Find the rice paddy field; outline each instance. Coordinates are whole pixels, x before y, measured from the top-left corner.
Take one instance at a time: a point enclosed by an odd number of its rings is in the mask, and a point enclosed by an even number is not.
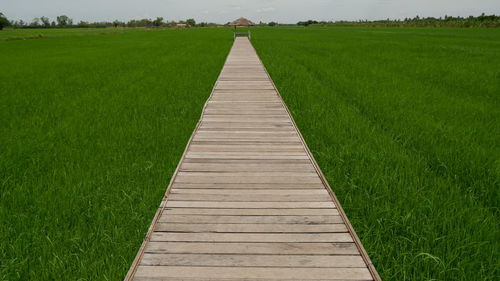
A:
[[[318,28],[314,29],[266,29],[253,33],[253,43],[280,91],[307,143],[344,208],[383,280],[500,280],[500,188],[499,184],[500,174],[500,29],[410,29]]]
[[[152,29],[148,28],[124,29],[126,28],[57,28],[45,29],[39,28],[41,29],[6,29],[0,32],[0,41],[5,40],[38,39],[36,38],[51,37],[70,37],[90,35],[109,34],[118,33],[148,31],[152,31]]]
[[[500,212],[499,208],[500,152],[500,29],[286,28],[254,28],[252,41],[283,97],[315,157],[341,202],[383,280],[500,280]],[[226,29],[153,30],[139,33],[135,29],[103,34],[85,30],[78,32],[47,30],[40,40],[2,40],[26,35],[10,30],[0,32],[0,265],[0,280],[122,280],[134,258],[175,168],[232,44],[232,30]]]
[[[161,30],[153,32],[128,32],[120,34],[71,36],[0,42],[0,127],[0,280],[122,280],[135,256],[189,138],[232,44],[232,33],[213,30]]]

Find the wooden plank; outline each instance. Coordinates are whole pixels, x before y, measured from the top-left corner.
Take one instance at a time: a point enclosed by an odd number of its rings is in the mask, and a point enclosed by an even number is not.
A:
[[[302,208],[288,209],[242,209],[244,208],[236,209],[232,209],[218,208],[214,209],[208,208],[175,208],[167,207],[164,212],[165,215],[199,215],[208,216],[219,215],[230,216],[230,215],[243,217],[244,216],[263,216],[261,217],[269,216],[273,217],[284,216],[336,216],[339,214],[337,209],[306,209]]]
[[[273,95],[278,97],[277,91],[274,88],[270,89],[240,89],[236,90],[230,89],[219,89],[215,88],[213,91],[213,95],[221,93],[229,93],[246,94],[250,94],[257,95],[264,94]],[[240,83],[238,82],[223,82],[226,83]],[[253,83],[253,82],[241,82],[244,83]],[[254,82],[256,83],[263,83],[259,81],[260,82]],[[209,102],[212,102],[211,98]],[[280,102],[275,102],[278,103],[282,103]],[[282,108],[284,108],[283,105]]]
[[[211,137],[226,138],[231,137],[246,138],[250,138],[281,137],[292,137],[297,138],[298,136],[296,132],[292,130],[268,131],[246,130],[232,129],[234,130],[218,131],[201,131],[196,134],[196,137],[200,138],[204,137]]]
[[[223,169],[227,165],[235,165],[230,169],[224,172],[235,172],[239,173],[244,172],[260,172],[261,168],[257,165],[262,165],[263,167],[268,168],[267,172],[279,172],[282,168],[279,166],[282,165],[291,169],[297,169],[304,166],[304,170],[300,172],[310,173],[313,171],[307,168],[310,167],[306,160],[299,159],[295,160],[279,159],[192,159],[186,158],[182,163],[181,167],[184,171],[182,172],[207,172],[204,170],[209,170],[208,172],[217,172],[218,169]],[[249,166],[245,170],[245,165]],[[225,171],[219,171],[220,173]]]
[[[215,95],[212,99],[214,101],[222,100],[227,101],[279,101],[279,98],[274,96],[253,96],[247,95],[249,96],[230,95],[227,95],[217,94],[219,95]],[[288,117],[282,112],[276,112],[276,114],[281,115],[279,116]],[[260,114],[254,113],[251,114],[253,115],[260,116]],[[207,114],[204,116],[215,115],[215,114],[211,113],[213,114]],[[220,114],[218,115],[224,115],[224,113]],[[233,115],[233,113],[230,114]]]
[[[226,73],[226,74],[219,77],[219,80],[222,81],[264,81],[268,79],[268,77],[264,74],[254,74],[251,76],[246,77],[241,75],[233,75]],[[244,73],[239,73],[242,74],[246,74]]]
[[[254,102],[248,101],[244,102],[238,101],[229,101],[221,102],[223,101],[217,102],[212,101],[207,103],[206,110],[248,110],[246,111],[255,110],[259,110],[263,111],[268,110],[282,110],[284,106],[278,102]]]
[[[249,127],[245,128],[239,127],[211,127],[213,128],[202,127],[198,128],[198,132],[223,132],[228,131],[232,132],[233,131],[246,132],[250,131],[251,132],[258,132],[262,133],[269,132],[286,132],[290,133],[296,131],[292,128],[294,127],[286,126],[277,126],[273,127],[258,127],[260,128],[254,127]]]
[[[351,268],[356,267],[365,268],[366,266],[362,258],[358,255],[352,256],[309,255],[243,255],[239,254],[235,255],[207,254],[158,254],[146,253],[141,261],[141,265],[168,266],[221,266],[226,267],[230,266],[241,267],[302,267]]]
[[[309,174],[312,176],[299,176],[295,175],[287,176],[276,176],[254,175],[250,176],[238,175],[223,175],[219,174],[215,175],[195,175],[185,174],[188,172],[181,172],[184,174],[177,175],[174,182],[181,183],[204,183],[208,182],[213,183],[277,183],[321,183],[320,178],[314,174]]]
[[[340,216],[273,216],[269,215],[265,216],[251,216],[247,215],[243,216],[235,215],[215,215],[211,216],[207,215],[174,215],[169,213],[165,213],[160,218],[160,222],[167,223],[181,223],[192,224],[196,223],[201,224],[209,224],[207,223],[216,224],[306,224],[310,225],[317,224],[341,224],[343,221]]]
[[[250,145],[254,144],[258,145],[267,144],[273,144],[271,145],[282,144],[296,145],[300,144],[295,137],[271,137],[261,138],[255,137],[233,138],[227,138],[216,136],[211,137],[195,137],[191,140],[193,145],[200,144],[212,145],[216,143],[223,145],[230,145],[239,144]]]
[[[159,232],[152,232],[151,241],[190,242],[268,242],[282,242],[305,243],[309,243],[314,242],[319,243],[330,242],[334,243],[349,242],[349,243],[354,242],[348,233],[181,233]]]
[[[275,164],[279,165],[290,164],[311,164],[310,159],[300,160],[292,160],[266,159],[262,160],[242,159],[183,159],[182,163],[197,163],[220,164],[259,164],[263,165],[268,164],[268,165]],[[322,185],[319,187],[323,187]]]
[[[328,192],[324,188],[312,189],[305,191],[306,190],[288,189],[241,189],[243,188],[237,189],[191,189],[175,188],[170,189],[170,195],[175,194],[208,194],[213,195],[217,194],[222,195],[305,195],[303,194],[312,195],[328,195]]]
[[[205,201],[228,202],[327,202],[331,201],[329,195],[319,195],[315,194],[299,195],[293,195],[281,194],[277,195],[261,194],[193,194],[181,194],[175,193],[169,195],[169,200],[176,201]]]
[[[192,143],[189,148],[189,151],[194,152],[251,152],[301,152],[305,151],[301,144],[245,144],[220,144],[216,143],[206,144],[198,144]]]
[[[159,232],[192,233],[338,233],[347,232],[347,229],[344,224],[258,224],[235,224],[237,223],[229,224],[226,223],[222,224],[197,223],[193,224],[183,223],[158,223],[156,226],[155,231]]]
[[[310,189],[325,188],[321,183],[261,183],[178,183],[174,182],[172,185],[172,188],[181,188],[188,189],[192,188],[197,189],[201,188],[208,189],[252,189],[256,190],[261,189],[298,189],[303,190]]]
[[[327,209],[331,208],[335,208],[335,204],[332,202],[224,202],[202,201],[172,201],[168,200],[166,203],[166,207],[175,208],[223,208],[250,209],[255,208],[259,209],[270,208],[276,209],[311,208],[319,209],[323,208]]]
[[[251,160],[285,160],[289,159],[302,160],[308,160],[309,158],[305,152],[194,152],[188,151],[185,158],[217,159],[238,159],[242,160],[246,159]]]
[[[137,270],[136,277],[156,277],[167,278],[171,277],[178,278],[195,278],[218,279],[233,278],[241,280],[251,278],[255,279],[280,280],[292,279],[297,280],[312,280],[316,279],[333,280],[372,280],[370,273],[367,268],[291,268],[247,267],[209,267],[181,266],[150,266],[140,265]]]
[[[305,160],[309,159],[307,155],[303,154],[297,154],[285,153],[287,154],[281,153],[282,154],[276,153],[273,154],[269,153],[261,154],[263,153],[247,153],[245,154],[240,152],[238,153],[230,153],[226,152],[222,153],[202,153],[188,152],[185,157],[193,159],[195,158],[200,159],[252,159],[256,160],[257,159],[261,160],[274,159],[287,159],[292,160],[301,159]]]
[[[310,243],[297,243],[285,242],[272,243],[258,242],[254,243],[244,242],[240,243],[236,242],[158,242],[152,241],[147,244],[145,253],[170,253],[193,254],[243,254],[288,255],[354,255],[359,254],[354,243]]]
[[[265,122],[274,123],[276,122],[291,123],[291,121],[288,117],[284,116],[247,116],[241,117],[243,116],[221,115],[205,115],[202,120],[208,122],[236,122],[240,123]]]
[[[230,84],[229,83],[220,85],[215,86],[218,87],[215,89],[228,89],[232,90],[241,89],[256,89],[263,90],[267,89],[271,90],[274,89],[272,85],[263,83],[259,85],[253,85],[237,83]],[[220,81],[223,82],[234,82],[232,81]]]
[[[237,164],[233,163],[229,164],[223,163],[182,163],[180,171],[205,171],[220,172],[225,171],[230,172],[237,171],[260,172],[268,171],[269,172],[291,171],[304,172],[315,172],[314,167],[310,164],[304,163],[306,164],[284,164],[286,163],[278,164],[267,164],[261,163],[257,164],[245,163]]]
[[[261,115],[284,115],[281,110],[277,109],[254,110],[252,109],[226,109],[222,108],[224,109],[210,109],[205,111],[206,116],[207,115],[256,115],[254,114]]]
[[[263,129],[270,128],[268,129],[279,128],[293,128],[292,123],[272,122],[213,122],[201,121],[200,129],[211,128],[254,128]]]
[[[236,171],[213,172],[195,171],[180,171],[176,174],[179,176],[194,177],[207,177],[205,176],[214,177],[252,177],[250,178],[259,177],[290,177],[307,178],[316,179],[317,175],[316,171],[287,172],[276,172],[270,171],[258,172],[242,171],[244,172]]]

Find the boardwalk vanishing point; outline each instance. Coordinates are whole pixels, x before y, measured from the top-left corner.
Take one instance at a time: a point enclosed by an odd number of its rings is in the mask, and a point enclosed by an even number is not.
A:
[[[213,91],[204,108],[202,116],[192,136],[144,241],[126,277],[125,281],[195,280],[381,280],[363,247],[306,145],[277,90],[249,40],[244,37],[237,37]]]

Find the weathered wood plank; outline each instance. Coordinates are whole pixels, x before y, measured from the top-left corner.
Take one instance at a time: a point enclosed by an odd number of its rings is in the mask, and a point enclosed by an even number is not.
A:
[[[181,188],[188,189],[193,188],[197,189],[201,188],[208,189],[256,189],[254,190],[263,189],[305,189],[303,190],[310,189],[324,188],[321,183],[258,183],[178,183],[174,182],[172,185],[172,188]]]
[[[264,129],[285,128],[293,128],[293,123],[267,122],[213,122],[201,121],[200,125],[200,129],[211,128],[253,128]]]
[[[246,171],[251,172],[282,172],[290,171],[305,172],[315,172],[314,167],[310,164],[269,164],[261,163],[257,164],[245,163],[237,164],[233,163],[229,164],[221,163],[182,163],[180,171],[202,171],[221,172],[225,171],[230,172]]]
[[[344,224],[259,224],[261,223],[253,224],[219,224],[197,223],[193,224],[183,223],[163,223],[161,222],[156,225],[155,231],[159,232],[192,233],[337,233],[348,232]]]
[[[299,159],[309,159],[306,154],[297,154],[285,153],[287,154],[269,153],[262,154],[256,153],[230,153],[226,152],[222,153],[201,153],[189,152],[186,154],[186,158],[207,159],[259,159],[263,160],[272,159],[288,159],[292,160]]]
[[[354,242],[348,233],[264,233],[186,233],[156,232],[154,231],[151,237],[151,241],[190,242],[188,241],[195,242],[284,242],[307,243],[315,242],[317,243],[330,242],[334,243],[347,242]]]
[[[267,176],[262,174],[260,175],[247,175],[249,176],[241,175],[220,175],[222,174],[212,175],[204,174],[202,175],[186,174],[188,172],[178,172],[184,174],[178,174],[175,179],[175,182],[180,183],[204,183],[208,182],[213,183],[321,183],[320,179],[312,174],[301,176],[296,175],[284,176]]]
[[[231,137],[236,138],[258,138],[260,139],[268,137],[278,138],[283,137],[293,137],[297,139],[298,135],[295,131],[288,130],[272,131],[271,132],[267,131],[261,132],[263,131],[257,131],[253,130],[251,131],[247,130],[247,131],[232,129],[234,130],[218,131],[201,131],[196,134],[196,137],[201,138],[206,137],[229,138]]]
[[[324,188],[312,189],[305,191],[306,190],[288,189],[241,189],[243,188],[237,189],[191,189],[175,188],[170,189],[170,194],[208,194],[213,195],[217,194],[222,195],[305,195],[328,195],[328,192]]]
[[[327,209],[309,209],[305,208],[283,209],[247,209],[241,208],[237,209],[221,208],[175,208],[169,207],[165,209],[163,214],[168,215],[201,215],[210,216],[214,215],[237,216],[307,216],[335,216],[339,215],[338,210],[333,208]]]
[[[178,208],[235,208],[250,209],[255,208],[259,209],[270,208],[280,209],[307,208],[312,208],[319,209],[323,208],[327,209],[331,208],[335,208],[335,204],[332,202],[231,202],[197,201],[172,201],[168,200],[165,207]]]
[[[202,138],[198,137],[192,137],[192,144],[195,145],[199,144],[210,145],[218,144],[223,145],[254,145],[252,144],[259,145],[269,144],[273,145],[280,144],[287,145],[295,145],[300,144],[295,137],[273,137],[259,138],[255,137],[237,138],[226,138],[214,136],[215,137],[206,137]]]
[[[246,144],[239,144],[237,143],[228,145],[226,144],[210,143],[212,144],[200,144],[192,143],[189,148],[189,151],[194,152],[258,152],[306,152],[301,144]]]
[[[278,194],[280,195],[260,194],[182,194],[174,193],[169,195],[169,200],[176,201],[205,201],[228,202],[327,202],[331,201],[329,195],[325,194],[324,195],[312,194],[302,195],[298,195]]]
[[[343,222],[340,216],[266,216],[251,216],[247,215],[243,216],[235,215],[227,215],[223,216],[219,215],[176,215],[165,213],[160,218],[160,222],[167,223],[189,223],[191,224],[195,223],[204,224],[210,223],[221,224],[306,224],[310,225],[317,224],[341,224]]]
[[[245,254],[300,255],[354,255],[359,254],[354,243],[330,243],[313,243],[309,242],[305,243],[281,242],[275,243],[255,242],[257,243],[241,242],[242,243],[234,242],[160,242],[150,241],[146,247],[145,253],[160,253],[205,254]]]
[[[325,267],[329,268],[344,267],[344,268],[359,267],[364,268],[366,266],[363,260],[360,256],[340,256],[318,255],[292,255],[288,256],[284,255],[246,255],[196,254],[158,254],[146,253],[141,261],[141,265],[167,266],[198,266],[249,267]]]
[[[269,159],[259,160],[245,159],[185,159],[181,162],[186,163],[193,163],[226,164],[270,164],[268,165],[275,164],[279,165],[288,164],[311,164],[310,159],[300,160],[301,159],[295,160],[291,160]],[[319,187],[323,187],[322,185]]]
[[[282,116],[245,116],[219,115],[205,115],[202,120],[208,122],[239,122],[237,123],[244,122],[250,123],[255,122],[267,122],[274,123],[276,122],[291,123],[291,121],[288,117]]]
[[[370,273],[367,268],[281,268],[259,267],[206,267],[184,266],[150,266],[140,265],[136,273],[136,277],[160,277],[165,278],[169,277],[180,278],[196,278],[219,279],[231,278],[242,279],[251,278],[255,279],[280,280],[286,279],[307,280],[321,279],[330,280],[372,280]]]

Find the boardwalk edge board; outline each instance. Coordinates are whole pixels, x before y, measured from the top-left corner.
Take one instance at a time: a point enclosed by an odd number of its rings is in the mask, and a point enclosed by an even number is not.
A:
[[[124,280],[284,280],[381,280],[375,268],[330,186],[308,147],[279,91],[257,53],[247,38],[237,38],[226,58],[225,63],[204,106],[199,120],[186,146],[140,248]],[[304,167],[304,163],[309,163],[313,169],[285,169],[271,166],[297,162],[296,167]],[[350,254],[333,249],[333,245],[351,247]],[[275,262],[271,266],[257,259],[258,255],[264,255],[261,259]],[[243,216],[241,223],[234,219],[224,219],[230,216]],[[258,168],[260,163],[268,166],[271,170]],[[241,195],[251,199],[245,200],[236,196],[241,191]],[[322,196],[327,196],[330,200],[322,202]],[[249,164],[251,170],[240,169]],[[172,201],[169,194],[176,194]],[[202,221],[206,217],[210,222]],[[259,199],[268,196],[267,200]]]

